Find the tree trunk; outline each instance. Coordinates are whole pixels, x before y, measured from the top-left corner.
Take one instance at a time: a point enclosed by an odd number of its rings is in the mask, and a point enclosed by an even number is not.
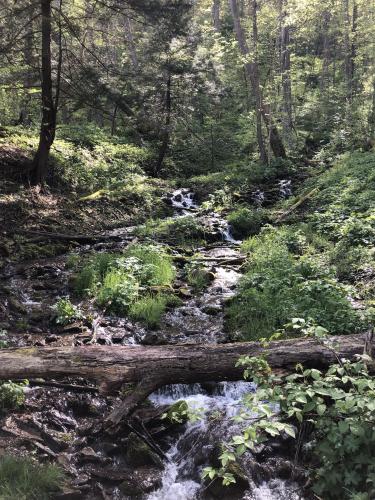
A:
[[[13,348],[0,350],[0,379],[78,377],[82,377],[99,382],[101,391],[108,394],[118,391],[124,383],[135,384],[135,388],[107,418],[107,424],[112,425],[118,424],[122,418],[127,418],[149,394],[166,384],[193,383],[208,381],[241,380],[243,369],[235,366],[238,359],[242,355],[253,356],[267,355],[267,359],[271,366],[293,370],[296,363],[301,363],[307,367],[324,368],[335,362],[337,358],[334,352],[314,339],[292,340],[272,342],[265,348],[256,342],[225,344],[161,346],[143,346],[135,345],[110,347],[104,346],[29,348]],[[353,359],[358,354],[363,354],[366,337],[361,334],[332,337],[338,356]]]
[[[55,104],[53,98],[52,78],[51,55],[51,0],[41,0],[42,28],[42,117],[38,149],[34,158],[34,163],[31,180],[33,184],[44,184],[48,171],[48,165],[50,149],[55,137],[56,119],[56,113]]]
[[[267,165],[268,161],[268,157],[265,146],[263,138],[262,125],[262,108],[263,110],[262,96],[260,88],[259,68],[258,63],[258,35],[257,12],[257,8],[256,3],[254,0],[252,3],[252,37],[253,41],[254,61],[253,71],[254,79],[254,85],[256,89],[255,93],[256,107],[256,123],[257,139],[259,150],[261,162]]]
[[[138,66],[138,60],[137,53],[136,53],[134,40],[132,27],[130,18],[126,15],[125,16],[124,25],[126,41],[127,43],[129,54],[130,59],[134,70],[137,70]]]
[[[323,38],[322,57],[323,58],[322,65],[322,71],[320,81],[320,90],[323,96],[328,85],[329,67],[331,60],[330,34],[331,13],[328,9],[325,9],[322,14],[323,21],[322,22],[322,34]]]
[[[35,82],[33,78],[34,74],[33,69],[33,21],[31,20],[27,28],[27,31],[24,40],[24,45],[23,50],[24,60],[26,68],[26,73],[24,78],[25,90],[25,96],[22,100],[18,123],[20,125],[27,126],[31,124],[30,110],[31,96],[30,92],[32,87]],[[33,19],[35,9],[32,5],[29,12],[30,19]]]
[[[170,136],[171,116],[171,81],[172,77],[170,72],[168,72],[167,83],[165,95],[165,104],[164,108],[165,118],[165,124],[162,130],[161,140],[161,144],[159,150],[158,158],[155,166],[154,173],[156,177],[158,176],[162,166],[169,147]]]
[[[276,126],[273,121],[270,110],[269,104],[265,103],[262,94],[260,86],[259,69],[256,59],[251,62],[246,62],[245,67],[246,73],[253,90],[256,102],[257,124],[257,134],[258,144],[262,161],[266,158],[266,150],[264,144],[263,137],[261,133],[261,122],[259,115],[262,117],[269,133],[271,149],[276,157],[286,157],[285,149]],[[238,44],[242,55],[248,57],[250,52],[241,23],[237,0],[229,0],[233,20],[234,30],[236,34]],[[256,0],[252,0],[253,26],[253,32],[254,44],[257,44],[257,17],[256,19],[257,5]]]
[[[220,9],[220,0],[213,0],[212,9],[212,21],[215,31],[219,32],[221,28]]]
[[[355,0],[353,6],[353,11],[352,22],[350,18],[349,5],[349,0],[343,0],[343,4],[344,32],[344,50],[345,52],[344,57],[345,75],[347,95],[347,100],[352,101],[354,88],[354,74],[355,66],[354,68],[356,51],[355,37],[357,26],[358,9]]]
[[[283,128],[285,136],[290,146],[292,146],[292,136],[294,127],[293,124],[292,101],[291,76],[290,49],[289,45],[290,43],[290,26],[284,22],[287,15],[285,8],[284,0],[280,0],[280,68],[282,84],[283,108]]]

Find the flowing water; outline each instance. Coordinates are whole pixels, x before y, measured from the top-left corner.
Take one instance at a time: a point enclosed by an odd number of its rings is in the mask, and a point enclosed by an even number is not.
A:
[[[247,477],[248,485],[238,496],[228,497],[225,492],[215,496],[201,480],[202,468],[213,465],[218,453],[218,446],[241,432],[241,426],[232,419],[241,410],[243,394],[256,390],[250,382],[222,382],[187,385],[170,385],[151,395],[150,400],[154,405],[162,407],[185,399],[190,409],[199,415],[198,421],[188,421],[177,439],[170,437],[166,451],[167,459],[159,488],[148,495],[147,500],[187,500],[220,498],[240,498],[244,500],[296,500],[300,498],[297,485],[280,479],[274,466],[264,466],[260,479],[254,468],[256,457],[250,456],[240,464]],[[201,211],[192,192],[186,189],[180,189],[169,195],[169,204],[175,209],[175,217],[195,216],[216,235],[215,242],[199,250],[199,260],[212,276],[212,280],[201,293],[193,292],[184,299],[183,305],[166,313],[162,321],[159,332],[148,332],[140,325],[123,318],[112,316],[101,316],[93,309],[97,343],[110,344],[154,343],[185,344],[228,342],[224,327],[224,303],[234,295],[236,286],[241,276],[241,265],[244,259],[239,247],[240,242],[233,239],[229,224],[218,213]],[[67,296],[69,292],[68,280],[70,273],[66,268],[66,255],[49,260],[45,259],[19,269],[9,269],[9,288],[19,301],[12,305],[15,316],[20,312],[28,314],[31,325],[28,330],[33,334],[17,338],[16,345],[43,345],[50,342],[54,345],[81,345],[93,341],[92,332],[83,326],[74,327],[60,335],[46,335],[45,330],[50,320],[48,313],[43,327],[41,316],[45,315],[60,296]],[[132,239],[133,228],[121,228],[110,232],[116,239],[81,248],[77,254],[95,251],[116,251],[126,246]],[[289,196],[291,187],[289,181],[279,181],[279,197]],[[266,196],[259,189],[253,195],[255,206],[261,207]],[[95,398],[87,396],[88,409],[94,406]],[[61,417],[66,414],[66,405],[61,398]],[[101,414],[106,411],[104,399],[99,405]],[[73,406],[77,405],[77,396],[72,394],[71,401]],[[44,417],[48,426],[52,409]],[[74,461],[77,452],[73,450],[71,457]],[[37,393],[39,389],[32,389],[31,396]],[[119,490],[114,489],[111,498],[117,498],[114,492]]]
[[[230,440],[231,436],[240,433],[244,424],[235,423],[233,418],[243,408],[242,399],[245,394],[255,390],[254,384],[247,382],[223,382],[214,384],[170,385],[151,395],[150,400],[157,405],[170,405],[181,400],[185,400],[190,409],[199,415],[198,421],[188,422],[182,435],[172,444],[167,452],[168,459],[162,478],[162,487],[146,496],[148,500],[192,500],[200,498],[211,498],[202,484],[201,475],[203,468],[212,464],[218,445]],[[215,270],[215,279],[202,295],[194,298],[186,304],[167,315],[164,331],[169,327],[179,332],[177,336],[179,343],[187,339],[191,342],[217,342],[223,340],[223,302],[233,294],[240,275],[239,269],[218,264]],[[241,498],[249,500],[297,500],[301,498],[294,490],[298,487],[276,478],[266,481],[255,483],[250,466],[247,473],[250,487],[243,492]],[[222,260],[238,257],[240,253],[237,247],[238,242],[233,239],[228,225],[224,225],[223,238],[230,246],[214,248],[203,253],[207,257],[216,259],[219,264]],[[194,196],[188,191],[178,190],[176,203],[172,197],[173,206],[178,210],[194,202]],[[208,304],[218,309],[218,315],[213,317],[205,312]],[[265,198],[261,192],[258,197],[259,207]]]

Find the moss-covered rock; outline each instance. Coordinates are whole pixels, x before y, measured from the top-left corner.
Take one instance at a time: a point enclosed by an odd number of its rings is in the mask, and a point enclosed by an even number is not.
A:
[[[126,453],[126,459],[130,466],[137,467],[151,465],[160,469],[163,469],[163,463],[159,456],[138,436],[134,433],[131,433],[128,438]]]

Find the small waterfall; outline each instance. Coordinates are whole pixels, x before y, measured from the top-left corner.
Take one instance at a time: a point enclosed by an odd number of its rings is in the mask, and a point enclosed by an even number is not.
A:
[[[171,205],[176,209],[181,209],[179,210],[188,209],[194,209],[198,207],[194,199],[195,198],[195,194],[187,189],[182,188],[177,190],[172,193],[171,199]]]
[[[262,207],[265,200],[265,195],[263,191],[259,189],[253,191],[251,195],[252,200],[254,204],[257,208],[261,208]]]
[[[278,181],[279,192],[281,197],[284,198],[290,197],[292,194],[292,184],[290,179],[283,179]]]
[[[188,404],[190,409],[199,411],[201,418],[197,423],[188,422],[185,432],[180,437],[167,453],[169,461],[166,465],[162,480],[162,487],[148,495],[147,500],[194,500],[201,486],[200,479],[203,461],[207,460],[206,464],[209,465],[209,458],[206,456],[213,447],[213,442],[217,444],[229,437],[228,432],[233,434],[238,430],[231,420],[239,411],[242,407],[241,400],[245,394],[256,389],[253,383],[241,381],[239,382],[222,382],[213,384],[210,391],[202,384],[185,385],[181,384],[167,386],[150,396],[151,401],[160,404],[171,404],[183,398]],[[213,432],[210,415],[221,414],[220,420],[215,426],[215,432]]]

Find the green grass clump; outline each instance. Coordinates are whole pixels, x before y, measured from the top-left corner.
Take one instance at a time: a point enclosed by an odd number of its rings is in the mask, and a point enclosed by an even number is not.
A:
[[[185,265],[186,278],[188,282],[193,288],[197,292],[199,292],[206,288],[214,278],[214,274],[209,270],[205,266],[205,265],[201,263],[193,262],[194,263],[189,263]]]
[[[327,255],[315,251],[304,234],[293,228],[268,228],[259,235],[251,238],[245,242],[243,247],[249,254],[247,271],[240,282],[238,293],[232,300],[227,309],[227,326],[232,331],[240,331],[245,339],[252,340],[268,337],[294,317],[311,318],[333,333],[352,333],[364,326],[358,312],[354,310],[348,298],[350,289],[336,280],[334,270],[329,265]]]
[[[6,500],[47,500],[52,499],[62,486],[64,477],[61,469],[54,465],[45,465],[37,464],[27,458],[17,458],[10,456],[0,457],[0,498]]]
[[[235,210],[229,214],[228,219],[228,223],[229,223],[234,237],[239,239],[257,234],[266,220],[265,212],[262,210],[258,210],[245,207],[242,207]]]
[[[164,289],[169,289],[175,277],[175,270],[171,258],[161,247],[153,245],[131,245],[122,254],[112,254],[106,253],[94,255],[83,266],[76,277],[74,285],[75,292],[79,295],[93,297],[99,306],[105,309],[125,316],[137,302],[149,297],[149,293],[157,293]],[[147,324],[147,314],[143,315]],[[142,314],[137,313],[140,319]],[[137,314],[133,312],[133,317]]]
[[[140,321],[144,323],[150,328],[155,328],[159,326],[161,317],[164,313],[168,304],[168,297],[161,295],[152,296],[154,295],[147,295],[131,305],[129,311],[129,315],[132,319],[136,321]]]

